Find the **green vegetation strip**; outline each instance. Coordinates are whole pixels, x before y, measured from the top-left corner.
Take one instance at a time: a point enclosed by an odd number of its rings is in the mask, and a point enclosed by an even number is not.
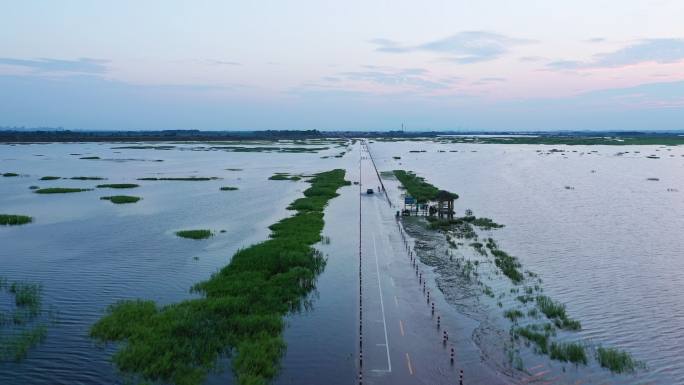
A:
[[[427,182],[421,177],[419,177],[414,173],[410,171],[398,170],[393,170],[394,174],[407,191],[410,196],[416,199],[417,203],[424,203],[435,200],[440,192],[438,188]],[[445,192],[448,194],[454,199],[458,199],[458,195],[449,192]]]
[[[26,224],[32,222],[32,217],[23,215],[4,214],[0,214],[0,225],[19,225]]]
[[[76,180],[102,180],[107,179],[102,177],[84,176],[78,176],[76,177],[72,177],[69,179]]]
[[[34,190],[35,193],[42,194],[48,194],[69,193],[73,193],[80,192],[89,191],[92,189],[74,188],[58,188],[54,187],[56,188],[45,188]]]
[[[213,235],[211,231],[206,229],[200,229],[198,230],[186,230],[178,231],[177,230],[176,235],[183,238],[193,239],[197,240],[204,239],[211,237]]]
[[[326,260],[312,246],[320,240],[323,227],[323,210],[328,201],[338,195],[336,190],[349,183],[344,180],[345,171],[339,169],[317,174],[310,181],[311,187],[304,191],[305,198],[295,201],[291,207],[297,210],[296,214],[271,226],[272,233],[269,240],[238,251],[229,264],[209,279],[194,286],[193,290],[203,297],[161,307],[152,302],[139,300],[119,302],[108,309],[108,314],[92,327],[91,336],[102,341],[118,341],[122,343],[113,360],[121,371],[136,373],[146,380],[167,382],[182,385],[201,384],[209,371],[215,370],[217,358],[230,353],[233,369],[239,385],[265,384],[277,374],[280,358],[285,348],[282,333],[284,327],[283,316],[292,310],[300,308],[305,297],[314,288],[316,276],[322,271]]]
[[[135,188],[140,186],[137,184],[126,183],[122,183],[120,184],[101,184],[96,186],[99,188],[107,188],[122,189]]]
[[[45,181],[52,180],[56,180],[61,179],[61,177],[55,176],[43,176],[45,177],[41,177],[40,180]]]
[[[20,176],[18,175],[20,174],[11,172],[7,172],[2,174],[3,177],[15,177]]]
[[[153,177],[147,177],[143,178],[138,178],[138,180],[147,181],[207,181],[219,179],[218,177],[163,177],[159,178]]]
[[[234,191],[239,189],[236,187],[228,186],[224,186],[219,188],[221,189],[219,190],[224,191]]]
[[[121,204],[134,203],[138,202],[141,198],[140,197],[132,196],[121,195],[117,195],[115,196],[106,196],[99,198],[102,200],[108,200],[115,204]]]

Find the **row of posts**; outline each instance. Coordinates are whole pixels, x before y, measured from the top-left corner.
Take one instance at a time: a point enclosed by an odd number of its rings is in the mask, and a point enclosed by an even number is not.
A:
[[[434,301],[431,301],[430,290],[426,285],[426,280],[423,276],[423,272],[420,270],[415,251],[411,247],[409,241],[403,228],[400,222],[400,218],[397,218],[397,225],[408,256],[411,263],[412,268],[415,268],[415,273],[418,279],[419,287],[421,284],[423,293],[426,297],[426,301],[430,308],[431,314],[434,319],[435,313],[435,306]],[[450,346],[449,352],[451,365],[455,365],[455,350],[453,346]],[[442,339],[442,345],[446,347],[449,339],[449,335],[447,330],[443,330]],[[441,317],[437,314],[436,320],[436,324],[438,331],[441,327]],[[463,385],[463,370],[459,369],[459,385]]]

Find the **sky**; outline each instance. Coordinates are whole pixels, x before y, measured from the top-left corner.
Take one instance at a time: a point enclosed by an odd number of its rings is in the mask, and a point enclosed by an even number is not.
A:
[[[181,129],[224,130],[300,129],[339,130],[398,130],[403,124],[407,130],[512,131],[562,130],[684,130],[684,0],[469,0],[381,0],[254,0],[250,1],[218,0],[16,1],[0,0],[0,126],[49,127],[96,130],[136,130]]]

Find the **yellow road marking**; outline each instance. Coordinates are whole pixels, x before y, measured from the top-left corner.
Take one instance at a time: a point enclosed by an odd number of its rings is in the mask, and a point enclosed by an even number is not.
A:
[[[412,375],[414,374],[413,369],[411,363],[410,357],[408,353],[406,353],[407,364],[410,375]]]
[[[400,320],[399,319],[400,331],[402,336],[406,335],[405,334],[404,331],[403,322]]]

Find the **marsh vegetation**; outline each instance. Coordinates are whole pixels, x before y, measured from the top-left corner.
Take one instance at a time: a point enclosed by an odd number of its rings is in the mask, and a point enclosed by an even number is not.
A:
[[[145,380],[187,385],[201,384],[208,372],[216,369],[216,360],[230,351],[233,370],[239,385],[264,384],[278,373],[280,358],[285,348],[282,333],[284,327],[283,316],[291,311],[299,309],[305,297],[314,288],[316,277],[323,269],[326,260],[312,246],[320,240],[323,227],[323,210],[329,200],[337,196],[337,189],[349,183],[344,180],[345,170],[334,170],[317,174],[309,181],[311,185],[304,193],[304,200],[290,206],[297,213],[269,227],[272,232],[268,240],[240,250],[232,258],[230,263],[206,281],[197,284],[191,289],[202,297],[160,307],[152,301],[136,300],[122,301],[111,306],[104,317],[91,328],[91,336],[101,341],[120,341],[119,349],[112,359],[118,368],[125,372],[137,374]]]

